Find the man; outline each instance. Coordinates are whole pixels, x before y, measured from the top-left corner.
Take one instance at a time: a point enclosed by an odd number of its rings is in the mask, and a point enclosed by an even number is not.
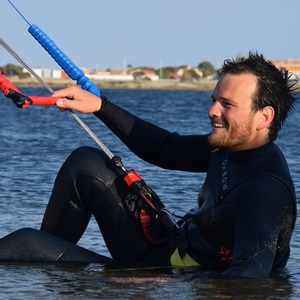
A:
[[[227,60],[219,72],[220,79],[212,95],[212,105],[208,112],[212,127],[211,134],[200,136],[183,136],[170,132],[140,119],[112,103],[104,95],[99,98],[77,87],[72,87],[55,92],[52,96],[63,97],[56,103],[61,110],[72,109],[84,113],[93,113],[113,131],[133,152],[144,160],[163,168],[196,172],[207,172],[207,177],[198,198],[198,207],[189,212],[170,229],[154,218],[149,219],[138,201],[132,201],[133,194],[122,178],[121,172],[101,151],[91,148],[81,148],[74,151],[64,164],[58,174],[50,200],[40,230],[72,243],[73,249],[83,233],[92,213],[96,219],[113,259],[120,262],[148,265],[198,266],[221,270],[220,276],[232,278],[238,277],[267,278],[273,270],[283,269],[289,257],[289,245],[296,218],[296,205],[295,192],[286,161],[274,141],[296,99],[293,90],[294,84],[289,81],[289,74],[285,69],[279,70],[261,55],[250,53],[248,58],[234,61]],[[56,260],[67,259],[72,251],[66,248]],[[148,222],[145,230],[145,218]]]

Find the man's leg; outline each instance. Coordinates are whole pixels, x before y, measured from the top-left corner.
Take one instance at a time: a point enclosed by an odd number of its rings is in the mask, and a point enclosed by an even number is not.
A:
[[[23,228],[12,233],[0,239],[0,262],[30,262],[45,263],[49,262],[70,263],[92,263],[111,264],[113,260],[78,246],[50,234],[29,228]]]
[[[140,220],[128,206],[129,201],[132,197],[131,192],[119,173],[121,173],[107,156],[101,151],[97,149],[87,147],[83,147],[74,151],[69,157],[63,165],[57,176],[51,197],[43,219],[41,230],[55,235],[73,243],[77,243],[84,231],[89,221],[91,214],[93,214],[99,226],[108,248],[113,258],[120,261],[133,262],[142,262],[150,252],[153,246],[147,242],[141,228]]]

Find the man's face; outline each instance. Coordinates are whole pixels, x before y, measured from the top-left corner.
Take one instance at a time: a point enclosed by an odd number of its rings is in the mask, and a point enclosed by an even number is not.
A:
[[[213,103],[208,112],[212,125],[212,132],[209,137],[209,141],[212,146],[218,148],[222,148],[232,152],[237,151],[245,150],[257,147],[258,136],[258,132],[256,125],[260,116],[258,112],[254,112],[251,110],[253,101],[253,96],[256,90],[257,82],[256,76],[252,74],[243,74],[237,75],[229,74],[225,74],[218,83],[212,95],[212,99]]]

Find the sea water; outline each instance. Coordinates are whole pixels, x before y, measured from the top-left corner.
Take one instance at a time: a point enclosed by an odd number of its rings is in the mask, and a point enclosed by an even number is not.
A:
[[[298,299],[300,295],[300,241],[299,222],[297,222],[291,245],[291,257],[284,272],[274,274],[269,280],[232,280],[210,279],[198,270],[189,270],[168,268],[140,269],[110,269],[94,264],[86,266],[79,266],[36,264],[0,264],[0,299],[186,299],[229,298],[240,299]],[[38,229],[51,192],[55,177],[61,165],[71,152],[78,147],[85,145],[98,147],[95,143],[68,112],[62,113],[56,108],[31,107],[27,109],[17,109],[10,100],[0,95],[0,141],[1,145],[0,158],[0,237],[20,228],[29,227]],[[170,130],[183,134],[201,134],[208,133],[210,129],[207,111],[211,103],[210,96],[212,92],[204,91],[106,90],[104,92],[112,101],[144,119]],[[159,195],[167,207],[180,216],[197,205],[197,195],[206,175],[200,174],[162,170],[135,157],[95,116],[78,114],[113,153],[122,157],[123,162],[127,169],[135,168]],[[300,134],[299,129],[300,115],[298,103],[280,133],[277,142],[287,159],[295,183],[298,199],[300,194],[300,169],[299,154]],[[109,255],[98,229],[96,222],[93,218],[79,244],[98,253]],[[29,95],[44,95],[48,92],[41,88],[22,88],[23,92]]]

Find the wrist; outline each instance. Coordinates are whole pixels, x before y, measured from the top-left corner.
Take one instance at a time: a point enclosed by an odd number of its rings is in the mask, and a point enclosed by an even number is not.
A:
[[[101,100],[101,105],[99,110],[94,113],[97,114],[101,115],[102,113],[105,109],[106,105],[109,100],[106,96],[102,94],[100,98]]]

